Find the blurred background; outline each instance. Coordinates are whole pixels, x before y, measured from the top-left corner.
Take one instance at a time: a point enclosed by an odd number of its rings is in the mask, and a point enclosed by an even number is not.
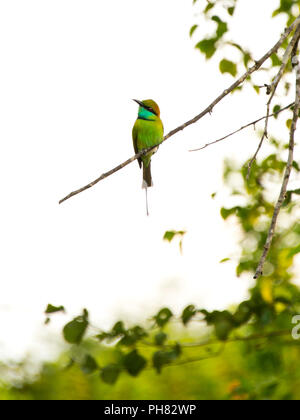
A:
[[[238,346],[224,355],[223,367],[212,360],[205,364],[165,370],[166,385],[151,371],[142,379],[123,378],[114,392],[108,385],[102,386],[98,379],[86,377],[80,370],[70,370],[61,377],[56,371],[66,349],[61,330],[67,319],[88,308],[92,324],[105,331],[120,319],[132,324],[147,319],[162,307],[168,307],[177,315],[190,303],[211,310],[223,310],[249,298],[249,288],[256,286],[251,274],[242,272],[237,276],[236,267],[240,260],[243,229],[235,218],[223,219],[219,208],[237,206],[241,199],[231,194],[241,183],[241,174],[233,171],[253,155],[259,140],[252,127],[219,144],[198,152],[188,152],[266,114],[266,97],[263,91],[260,95],[249,85],[235,95],[229,95],[208,115],[161,146],[152,163],[154,186],[149,192],[150,217],[146,217],[144,192],[141,188],[142,174],[136,162],[60,206],[57,202],[69,192],[82,186],[133,155],[131,132],[137,113],[137,106],[131,99],[154,99],[160,106],[166,133],[199,113],[234,80],[230,74],[220,75],[218,54],[209,61],[195,47],[195,39],[189,37],[190,28],[201,21],[197,37],[203,37],[212,30],[212,22],[201,18],[203,4],[179,0],[127,1],[11,0],[0,3],[0,52],[2,59],[0,74],[1,153],[0,166],[2,197],[0,226],[1,240],[0,359],[3,363],[3,381],[7,384],[19,378],[32,384],[32,377],[44,362],[50,363],[29,398],[59,398],[64,390],[66,398],[146,398],[170,397],[170,392],[189,398],[218,398],[220,394],[209,376],[212,371],[220,376],[229,374],[223,394],[229,395],[242,385],[239,377],[251,369],[251,360],[234,375],[234,364],[244,363]],[[258,58],[276,42],[286,24],[286,16],[282,14],[270,19],[278,1],[266,2],[262,10],[259,0],[241,1],[237,3],[230,34]],[[58,314],[46,327],[44,312],[48,303],[65,306],[68,315]],[[288,135],[285,118],[270,122],[272,132],[286,144]],[[170,243],[162,239],[167,230],[185,231],[181,251],[177,237]],[[291,271],[295,284],[299,279],[299,260],[296,255]],[[280,185],[269,181],[270,202],[277,197]],[[279,94],[285,105],[293,101],[293,91]],[[255,84],[262,85],[267,82],[265,73],[256,74]],[[2,398],[18,398],[5,386],[2,391]],[[269,156],[274,145],[266,144],[261,157]],[[223,177],[226,166],[232,171],[229,181]],[[206,385],[198,390],[200,370]],[[300,184],[295,174],[291,181],[291,189]],[[184,374],[190,377],[190,389],[183,382]],[[237,51],[227,50],[231,58],[235,60]],[[57,391],[49,391],[52,380]],[[297,220],[299,213],[293,213],[293,220]],[[242,390],[240,396],[250,394]],[[299,149],[295,161],[299,160]]]

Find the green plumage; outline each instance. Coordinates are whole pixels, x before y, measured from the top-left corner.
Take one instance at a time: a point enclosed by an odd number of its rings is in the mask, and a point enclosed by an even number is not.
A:
[[[138,117],[134,125],[132,134],[135,153],[137,153],[145,149],[158,145],[162,142],[164,131],[162,122],[160,118],[160,111],[158,106],[153,100],[146,100],[142,101],[135,101],[140,105],[139,110]],[[151,166],[151,158],[155,150],[138,159],[140,167],[143,165],[143,188],[152,187]]]

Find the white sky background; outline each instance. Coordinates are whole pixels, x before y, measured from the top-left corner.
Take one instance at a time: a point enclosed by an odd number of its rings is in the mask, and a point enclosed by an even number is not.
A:
[[[1,145],[0,166],[1,188],[0,249],[1,255],[0,356],[17,357],[38,349],[43,356],[49,353],[49,331],[57,333],[59,325],[70,319],[61,317],[48,327],[43,326],[43,311],[48,303],[66,306],[69,315],[77,315],[84,306],[90,310],[93,323],[105,328],[120,317],[141,321],[166,304],[178,312],[190,303],[209,308],[223,308],[244,298],[251,282],[248,277],[237,279],[235,275],[235,261],[219,265],[221,258],[234,256],[237,250],[238,228],[232,223],[224,223],[219,214],[221,205],[231,205],[222,187],[222,163],[225,156],[244,160],[254,151],[258,141],[250,129],[220,145],[192,154],[188,150],[214,139],[265,113],[266,97],[251,90],[227,98],[208,116],[164,144],[153,159],[154,188],[149,193],[150,217],[146,218],[144,193],[141,189],[142,175],[136,162],[84,193],[59,206],[57,201],[71,191],[87,183],[133,154],[131,131],[137,112],[137,105],[130,100],[152,98],[159,103],[166,132],[196,115],[232,81],[232,77],[220,77],[215,61],[207,63],[193,45],[210,30],[203,26],[191,41],[188,35],[191,25],[199,22],[198,9],[186,0],[108,0],[90,1],[0,0],[0,131]],[[234,31],[242,45],[248,46],[259,57],[277,41],[284,24],[283,18],[269,19],[274,2],[252,1],[240,0]],[[168,244],[161,240],[167,229],[187,230],[181,257],[177,243]],[[216,201],[209,197],[215,191],[219,192]]]

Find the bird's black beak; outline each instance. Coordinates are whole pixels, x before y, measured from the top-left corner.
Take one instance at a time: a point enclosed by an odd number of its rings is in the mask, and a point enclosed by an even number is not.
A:
[[[135,99],[132,100],[134,101],[140,106],[144,108],[144,104],[140,101]]]

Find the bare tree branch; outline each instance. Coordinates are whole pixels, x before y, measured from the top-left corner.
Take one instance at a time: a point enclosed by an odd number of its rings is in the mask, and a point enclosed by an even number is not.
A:
[[[238,336],[229,338],[223,342],[228,343],[245,342],[258,340],[263,339],[277,338],[291,334],[291,330],[280,330],[276,331],[272,331],[264,333],[259,333],[246,336]],[[212,340],[210,339],[205,341],[192,343],[181,343],[181,347],[184,349],[197,348],[213,346],[220,343],[220,340]],[[169,349],[174,346],[170,344],[158,345],[158,344],[146,341],[142,341],[141,344],[148,347],[157,347],[165,349]]]
[[[198,357],[181,359],[177,362],[164,365],[164,367],[175,367],[181,365],[203,361],[212,358],[220,356],[224,350],[226,345],[230,343],[243,342],[247,342],[259,340],[264,339],[268,340],[269,339],[283,337],[291,334],[291,330],[281,330],[279,331],[275,331],[247,336],[245,337],[235,337],[227,340],[223,342],[217,341],[213,341],[201,343],[181,344],[181,348],[186,350],[190,348],[207,347],[213,346],[220,345],[219,349],[207,355]],[[154,343],[142,343],[147,346],[154,347],[158,347],[161,349],[169,349],[173,347],[168,345],[158,346]],[[290,344],[290,340],[289,342],[285,344]],[[147,368],[151,370],[151,367]],[[295,340],[292,341],[295,342]]]
[[[279,49],[282,44],[294,29],[300,22],[300,15],[284,32],[274,46],[249,69],[227,89],[222,92],[212,103],[199,114],[192,119],[186,122],[170,132],[164,137],[163,142],[187,127],[197,122],[207,114],[212,112],[213,108],[231,92],[244,82],[248,77],[250,75],[259,69],[268,58]],[[109,171],[104,173],[95,180],[81,188],[72,192],[58,202],[60,204],[74,196],[92,187],[102,180],[106,178],[125,167],[140,157],[146,154],[157,147],[157,146],[142,151]]]
[[[261,121],[267,118],[267,116],[264,116],[243,126],[236,130],[223,137],[211,142],[210,142],[199,148],[188,150],[191,152],[199,151],[204,149],[210,146],[218,143],[230,137],[247,128],[253,125],[254,126]],[[278,111],[273,113],[269,117],[277,116],[278,115],[282,112],[290,108],[295,104],[291,103]]]
[[[247,179],[249,178],[251,169],[253,164],[256,160],[258,154],[261,148],[265,138],[268,138],[268,126],[270,115],[270,107],[279,83],[283,75],[287,65],[290,57],[298,44],[299,37],[300,31],[300,26],[298,26],[284,54],[280,68],[278,72],[271,85],[267,87],[267,94],[271,94],[271,95],[267,103],[267,116],[265,120],[265,124],[264,131],[256,151],[254,155],[250,161],[248,165]],[[296,49],[297,51],[297,46]]]
[[[300,67],[299,58],[297,64],[295,63],[296,55],[292,59],[295,65],[296,73],[296,86],[295,103],[293,113],[293,118],[291,127],[290,132],[289,149],[289,153],[285,172],[279,197],[275,207],[270,227],[262,255],[255,273],[254,278],[255,279],[259,278],[263,273],[263,268],[272,243],[274,237],[277,221],[281,208],[286,196],[288,183],[292,169],[293,161],[295,140],[294,140],[297,123],[299,114],[300,104]],[[294,51],[298,49],[296,48]]]

